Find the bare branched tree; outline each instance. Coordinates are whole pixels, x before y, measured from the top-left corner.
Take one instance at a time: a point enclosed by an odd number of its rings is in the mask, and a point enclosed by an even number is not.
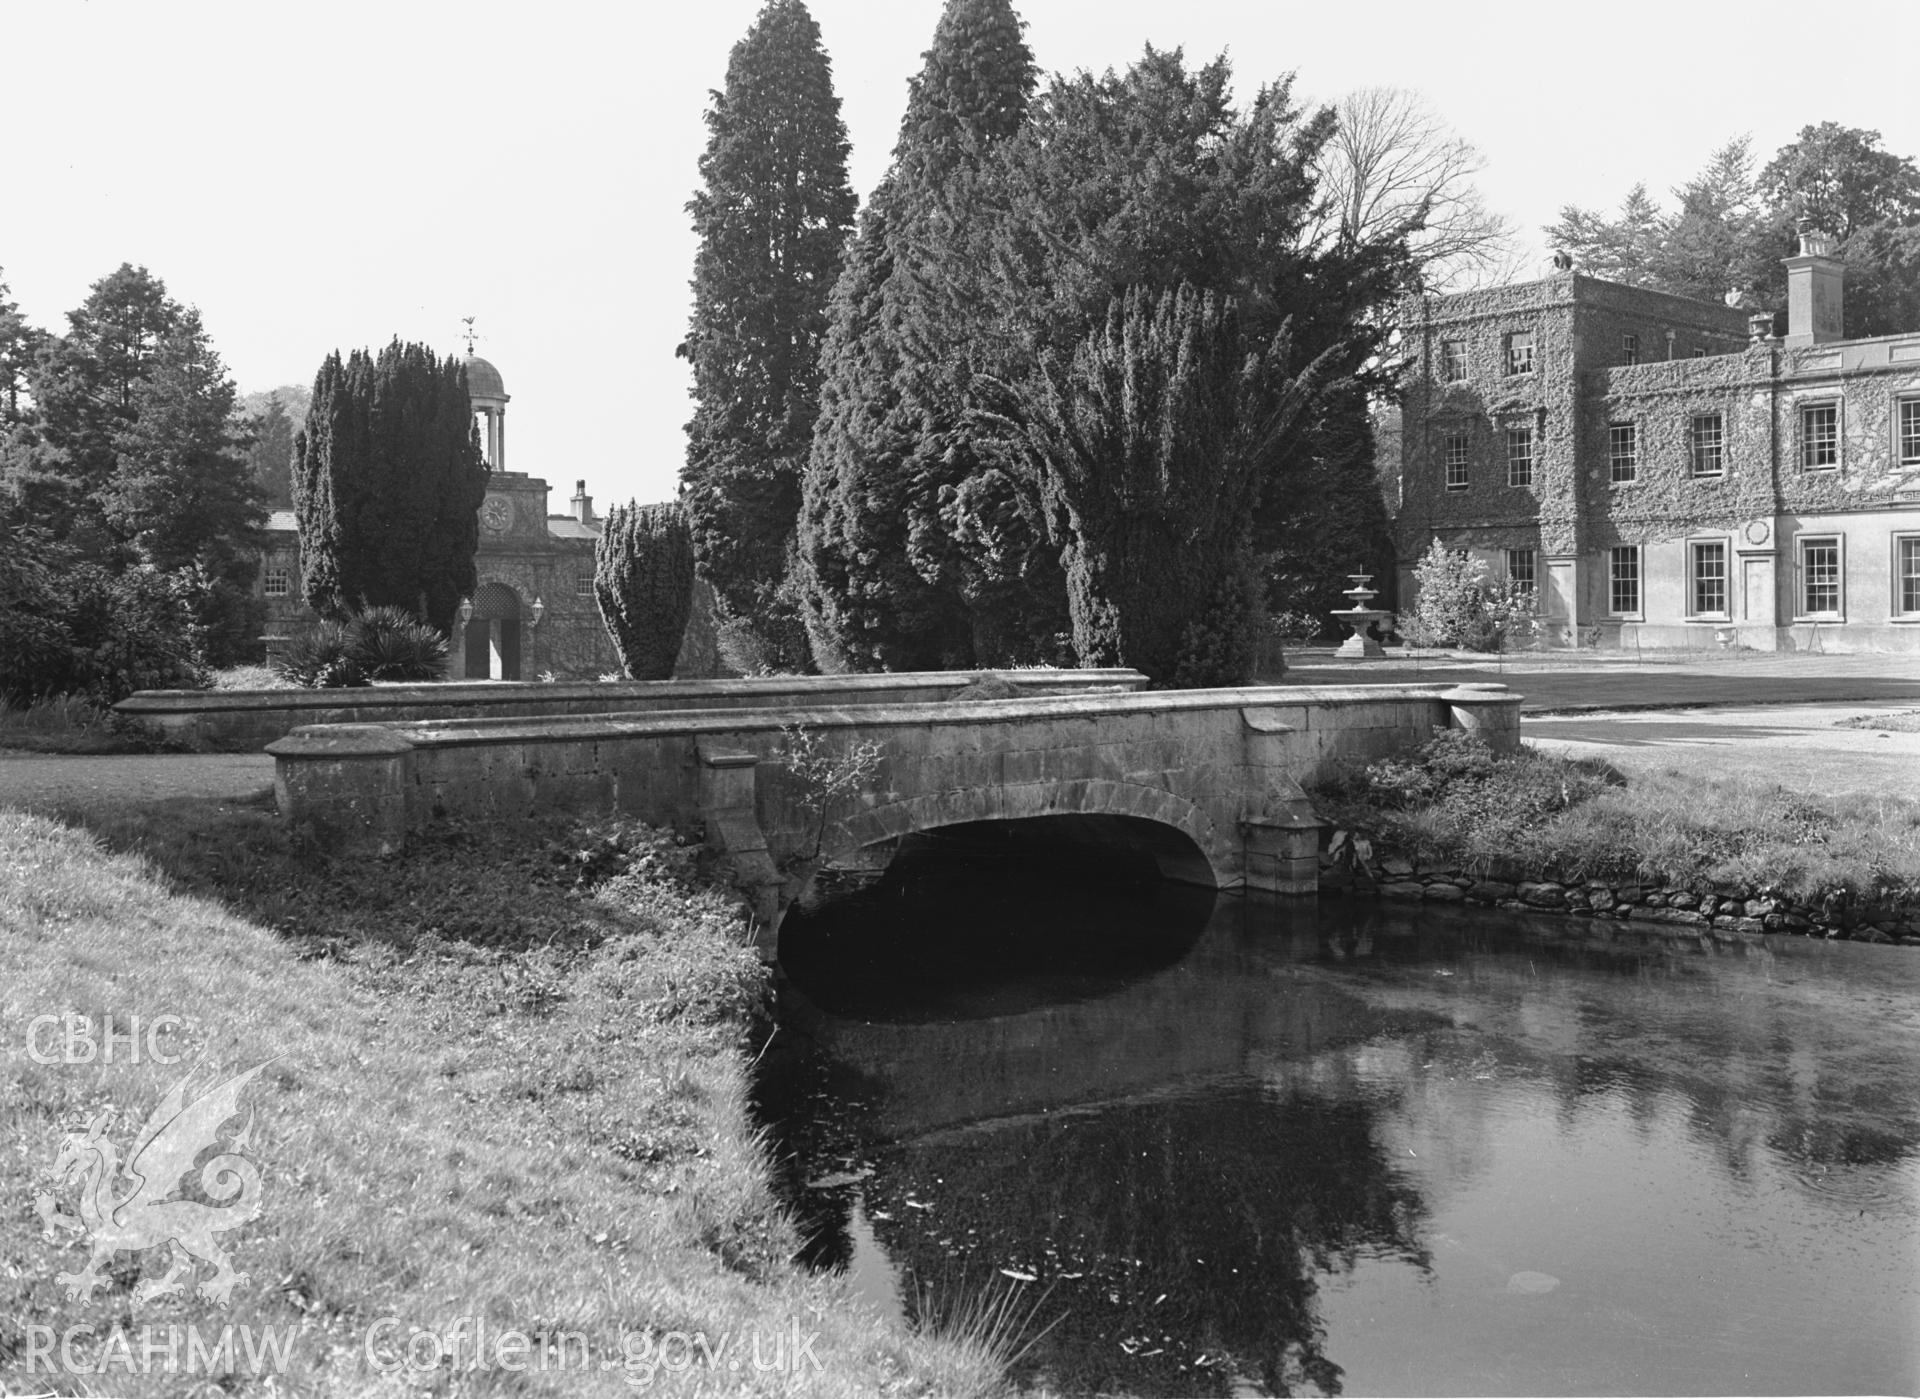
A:
[[[1518,250],[1513,222],[1488,208],[1473,179],[1486,165],[1477,149],[1450,129],[1422,95],[1405,89],[1372,86],[1349,93],[1334,104],[1339,127],[1322,151],[1316,169],[1323,201],[1320,222],[1311,235],[1322,245],[1354,245],[1406,235],[1429,290],[1463,290],[1511,279],[1517,265]]]

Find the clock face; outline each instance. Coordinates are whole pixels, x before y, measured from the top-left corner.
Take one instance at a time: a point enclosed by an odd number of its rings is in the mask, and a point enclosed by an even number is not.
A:
[[[510,509],[506,500],[497,496],[487,498],[482,510],[482,520],[489,529],[497,532],[505,530],[510,521]]]

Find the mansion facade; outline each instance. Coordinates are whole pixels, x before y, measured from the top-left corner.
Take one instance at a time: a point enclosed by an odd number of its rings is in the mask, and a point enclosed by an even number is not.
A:
[[[1412,568],[1434,538],[1490,562],[1495,572],[1536,588],[1550,637],[1561,644],[1845,651],[1920,651],[1920,333],[1849,341],[1840,338],[1844,271],[1824,239],[1807,235],[1788,266],[1787,335],[1775,337],[1773,313],[1758,314],[1562,272],[1539,281],[1410,302],[1402,319],[1403,346],[1411,361],[1394,450],[1383,450],[1382,469],[1394,531],[1402,608],[1413,598]]]
[[[472,403],[483,429],[484,452],[491,472],[481,508],[474,594],[463,605],[450,644],[448,679],[592,679],[621,667],[600,615],[593,588],[595,551],[601,528],[584,480],[578,481],[568,514],[549,513],[550,488],[545,479],[505,469],[505,411],[509,398],[498,369],[470,353],[465,360]],[[294,511],[282,509],[270,512],[267,543],[257,584],[266,604],[269,653],[319,620],[302,599],[299,541]]]

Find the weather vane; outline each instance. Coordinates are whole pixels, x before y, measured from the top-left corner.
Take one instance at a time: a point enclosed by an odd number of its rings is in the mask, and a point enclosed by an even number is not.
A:
[[[461,318],[466,329],[463,333],[466,342],[467,356],[472,357],[477,336],[474,325],[476,317],[471,316]]]

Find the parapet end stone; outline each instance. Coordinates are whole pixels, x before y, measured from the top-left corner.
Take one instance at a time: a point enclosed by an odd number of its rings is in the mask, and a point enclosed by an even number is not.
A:
[[[298,729],[266,747],[274,759],[276,804],[291,828],[305,828],[322,845],[339,851],[366,846],[386,855],[402,848],[411,824],[410,762],[415,746],[399,734],[375,725],[317,725]]]
[[[1503,684],[1462,684],[1441,692],[1439,697],[1448,705],[1452,727],[1479,738],[1496,752],[1516,752],[1520,750],[1520,711],[1524,697],[1509,692]]]

